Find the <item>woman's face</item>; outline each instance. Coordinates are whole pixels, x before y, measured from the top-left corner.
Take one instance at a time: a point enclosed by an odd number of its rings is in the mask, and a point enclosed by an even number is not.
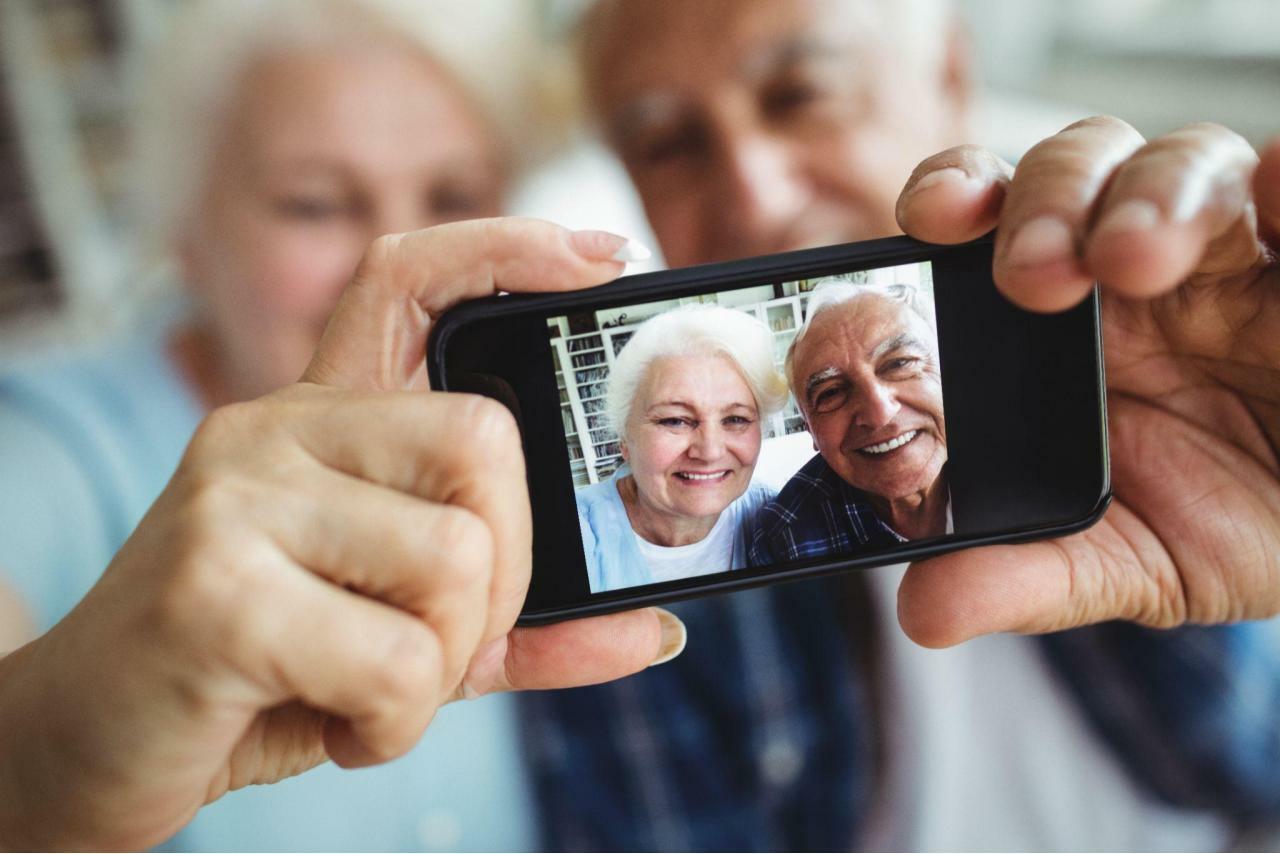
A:
[[[297,380],[309,360],[335,301],[371,240],[383,234],[410,231],[455,220],[498,215],[504,186],[504,173],[493,134],[456,85],[423,56],[397,46],[379,50],[292,53],[258,63],[245,76],[214,145],[205,190],[179,248],[185,275],[214,344],[215,370],[232,397],[252,397]]]
[[[627,426],[627,438],[622,444],[623,455],[629,463],[640,501],[650,510],[669,516],[712,520],[747,490],[761,447],[761,428],[757,404],[749,386],[733,362],[723,355],[674,357],[654,360],[637,392]]]

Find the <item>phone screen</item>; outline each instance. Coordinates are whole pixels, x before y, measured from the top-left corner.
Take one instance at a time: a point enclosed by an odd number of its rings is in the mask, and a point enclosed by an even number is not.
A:
[[[894,238],[639,276],[574,294],[495,298],[454,308],[433,329],[428,366],[434,388],[486,394],[507,404],[520,424],[534,525],[533,575],[522,622],[543,622],[783,580],[925,557],[965,546],[1040,538],[1082,529],[1099,517],[1110,496],[1097,296],[1062,314],[1040,315],[1017,310],[999,294],[991,278],[992,240],[945,248]]]
[[[954,524],[947,478],[946,422],[931,261],[922,261],[566,314],[547,321],[590,591],[598,593],[776,564],[784,560],[856,554],[948,533]]]

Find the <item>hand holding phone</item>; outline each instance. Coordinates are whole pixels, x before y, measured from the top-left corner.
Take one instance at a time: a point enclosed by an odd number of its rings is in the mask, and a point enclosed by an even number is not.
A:
[[[977,549],[913,565],[900,588],[899,612],[904,628],[919,642],[940,647],[996,631],[1045,632],[1115,618],[1157,626],[1262,618],[1280,612],[1280,268],[1280,140],[1257,155],[1241,137],[1219,125],[1195,124],[1148,143],[1120,119],[1096,118],[1077,123],[1037,146],[1014,168],[972,145],[946,151],[920,164],[899,201],[899,221],[909,234],[938,243],[965,241],[998,225],[994,273],[999,290],[1024,308],[1048,312],[1072,303],[1101,281],[1116,501],[1102,522],[1086,533],[1027,547]]]
[[[534,572],[522,622],[541,622],[938,554],[969,545],[1045,537],[1085,527],[1099,516],[1108,498],[1105,425],[1096,301],[1053,316],[1019,311],[998,294],[991,280],[992,240],[945,248],[896,238],[639,276],[578,294],[503,298],[464,305],[440,320],[429,349],[433,385],[490,394],[513,410],[522,428],[534,517]]]
[[[503,220],[453,224],[377,242],[346,290],[303,381],[267,397],[216,411],[203,424],[171,482],[84,601],[46,634],[0,660],[0,752],[16,773],[0,776],[0,840],[24,849],[146,848],[164,841],[204,804],[232,789],[298,774],[329,758],[346,767],[386,761],[411,748],[442,703],[498,689],[563,687],[617,678],[678,652],[684,630],[672,616],[645,610],[540,629],[511,630],[528,582],[530,525],[520,446],[508,413],[488,400],[426,391],[420,358],[433,315],[459,299],[504,288],[573,287],[607,281],[623,267],[610,257],[625,241],[601,233],[577,235],[543,221]]]

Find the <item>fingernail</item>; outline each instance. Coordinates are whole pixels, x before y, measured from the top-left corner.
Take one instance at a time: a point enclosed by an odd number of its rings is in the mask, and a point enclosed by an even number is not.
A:
[[[965,183],[977,186],[980,182],[958,167],[945,167],[926,174],[913,185],[908,195],[914,195],[935,186],[946,183],[957,184]]]
[[[1106,213],[1095,227],[1094,236],[1136,232],[1153,230],[1161,220],[1161,210],[1152,202],[1141,199],[1131,199],[1118,205]]]
[[[666,663],[677,657],[684,650],[687,640],[687,629],[681,620],[668,610],[660,608],[655,608],[661,627],[661,643],[659,652],[649,666],[652,667]]]
[[[1016,233],[1006,255],[1006,263],[1015,267],[1032,267],[1074,257],[1074,236],[1070,227],[1061,219],[1051,216],[1041,216],[1023,225]]]
[[[572,247],[583,257],[595,261],[609,261],[628,262],[646,260],[652,256],[651,250],[636,240],[605,231],[597,230],[579,230],[571,232],[569,239]]]

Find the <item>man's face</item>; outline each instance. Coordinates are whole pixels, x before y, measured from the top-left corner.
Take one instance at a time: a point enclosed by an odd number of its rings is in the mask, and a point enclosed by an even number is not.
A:
[[[904,59],[895,40],[883,38],[878,0],[605,0],[588,27],[585,57],[589,96],[610,141],[631,174],[668,263],[678,266],[895,234],[895,199],[914,166],[926,156],[954,143],[961,134],[962,88],[942,61],[926,70]]]
[[[892,500],[920,493],[933,484],[947,459],[942,389],[935,336],[929,325],[905,304],[880,295],[868,295],[824,309],[815,318],[794,351],[791,381],[819,453],[842,479],[869,494]]]

